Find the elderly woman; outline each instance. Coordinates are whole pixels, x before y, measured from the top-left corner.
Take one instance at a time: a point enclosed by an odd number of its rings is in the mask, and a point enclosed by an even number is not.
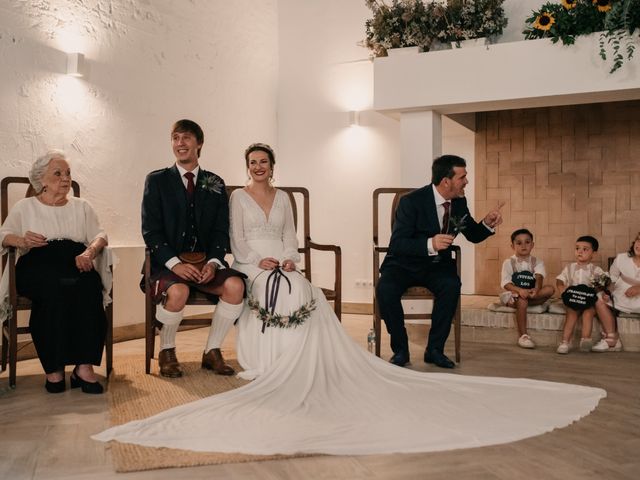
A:
[[[613,298],[613,304],[614,308],[620,311],[628,313],[640,313],[640,233],[638,233],[627,252],[621,253],[617,255],[610,269],[612,284],[611,290]]]
[[[100,226],[95,212],[86,200],[68,195],[71,187],[71,171],[63,151],[52,150],[36,160],[28,176],[37,195],[17,201],[0,230],[0,251],[3,255],[7,247],[17,247],[19,257],[16,267],[16,284],[18,293],[33,301],[29,324],[34,345],[46,375],[45,389],[51,393],[60,393],[66,389],[64,371],[66,365],[76,365],[69,380],[71,388],[80,387],[84,393],[100,394],[104,391],[97,379],[92,366],[100,364],[106,331],[106,319],[103,307],[102,279],[94,269],[93,261],[107,244],[107,236]],[[0,298],[6,302],[8,283],[6,270],[3,277]]]

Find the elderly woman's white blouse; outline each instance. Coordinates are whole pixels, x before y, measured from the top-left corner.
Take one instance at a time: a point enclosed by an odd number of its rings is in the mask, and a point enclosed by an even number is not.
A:
[[[76,197],[69,198],[67,204],[60,206],[46,206],[33,196],[19,200],[11,209],[7,218],[0,228],[0,255],[4,255],[8,249],[1,245],[8,234],[24,236],[27,231],[41,234],[49,240],[66,239],[88,245],[97,238],[102,238],[107,241],[107,235],[100,225],[98,218],[90,204],[84,199]],[[96,260],[96,269],[101,276],[105,295],[105,305],[110,302],[108,294],[111,288],[112,278],[109,267],[110,261],[109,255],[100,255]],[[8,277],[8,269],[4,270],[0,284],[0,323],[4,321],[10,313],[7,307],[9,286]],[[28,249],[18,249],[18,256],[28,253]]]

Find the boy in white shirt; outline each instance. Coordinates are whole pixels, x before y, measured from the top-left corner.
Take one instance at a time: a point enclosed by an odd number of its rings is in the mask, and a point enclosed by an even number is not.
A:
[[[557,287],[566,308],[566,318],[563,330],[563,339],[557,349],[558,354],[569,354],[571,339],[578,317],[582,316],[582,329],[579,349],[584,352],[594,351],[599,352],[611,350],[616,351],[622,350],[622,346],[618,337],[614,347],[609,347],[606,341],[602,340],[594,346],[592,342],[592,331],[593,319],[597,312],[605,334],[615,335],[615,319],[611,311],[601,297],[594,284],[594,278],[602,276],[605,272],[598,266],[594,265],[592,261],[599,247],[598,240],[591,236],[581,236],[576,240],[575,255],[577,261],[566,266],[557,277]]]
[[[527,333],[527,306],[532,305],[540,305],[549,299],[554,294],[555,288],[550,285],[543,285],[543,280],[546,273],[543,261],[531,255],[531,251],[534,247],[533,234],[527,229],[518,229],[511,234],[511,246],[514,251],[514,255],[504,261],[502,266],[501,281],[501,287],[505,290],[500,294],[500,299],[503,304],[516,309],[516,322],[519,337],[517,343],[521,348],[535,348],[535,344]]]

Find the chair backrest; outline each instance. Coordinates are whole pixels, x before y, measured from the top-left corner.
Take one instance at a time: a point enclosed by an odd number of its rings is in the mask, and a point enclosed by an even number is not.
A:
[[[10,204],[13,205],[12,199],[17,197],[24,198],[34,196],[36,193],[29,180],[27,177],[5,177],[0,182],[0,223],[4,223],[8,215]],[[76,181],[72,181],[72,189],[74,197],[80,197],[80,189],[79,185]],[[13,192],[11,186],[22,186],[24,190],[24,185],[27,185],[24,195],[16,195],[17,192]],[[3,272],[6,262],[6,255],[2,260],[2,266]]]
[[[310,210],[309,199],[309,190],[303,187],[276,187],[280,190],[284,191],[289,197],[292,207],[294,219],[294,223],[298,237],[299,248],[298,250],[301,255],[304,267],[301,269],[305,274],[306,278],[311,282],[311,249],[310,244],[311,240],[310,231],[310,221],[309,214]],[[226,188],[228,196],[236,189],[244,188],[243,186],[233,185],[228,185]]]
[[[20,185],[28,185],[24,194],[24,198],[34,196],[36,192],[27,177],[4,177],[0,183],[0,220],[3,224],[8,215],[11,197],[10,189],[13,184],[15,186]],[[79,185],[76,181],[72,181],[72,190],[75,197],[80,197],[80,189]]]
[[[415,190],[415,188],[379,188],[373,191],[373,240],[374,246],[381,246],[381,236],[384,232],[384,241],[382,245],[387,246],[389,241],[395,219],[395,215],[400,199],[407,194]],[[382,229],[385,224],[390,226],[388,231]],[[380,220],[386,220],[383,222]]]

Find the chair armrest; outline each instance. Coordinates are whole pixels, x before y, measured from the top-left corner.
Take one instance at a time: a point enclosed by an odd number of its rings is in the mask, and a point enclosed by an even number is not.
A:
[[[315,243],[308,239],[307,245],[311,249],[322,251],[331,251],[334,253],[335,269],[334,276],[335,274],[334,290],[336,297],[336,303],[340,305],[341,301],[341,247],[336,245],[322,244]]]
[[[452,245],[451,248],[452,250],[455,254],[455,259],[458,277],[462,276],[461,275],[461,247],[456,245]]]
[[[336,255],[340,255],[341,253],[341,247],[340,247],[336,245],[324,244],[320,244],[310,241],[309,240],[308,244],[311,249],[313,249],[323,251],[333,251]]]
[[[4,268],[8,268],[9,274],[9,301],[12,308],[14,312],[16,311],[17,301],[16,278],[16,247],[9,247],[7,250],[7,261]]]

